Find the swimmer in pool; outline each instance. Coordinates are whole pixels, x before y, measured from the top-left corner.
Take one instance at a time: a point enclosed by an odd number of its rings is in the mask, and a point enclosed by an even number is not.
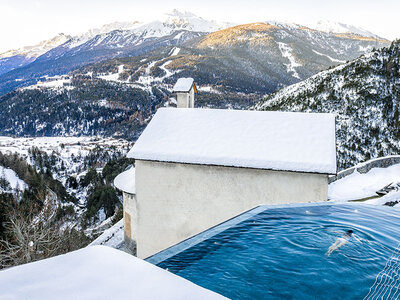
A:
[[[352,237],[358,241],[361,242],[355,235],[352,230],[349,230],[343,234],[343,236],[336,239],[335,243],[332,244],[329,248],[326,254],[328,257],[334,251],[345,245]]]

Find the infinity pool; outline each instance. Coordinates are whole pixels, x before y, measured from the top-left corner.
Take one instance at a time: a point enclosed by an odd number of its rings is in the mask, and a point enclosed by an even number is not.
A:
[[[322,204],[279,208],[259,207],[153,256],[147,260],[199,285],[233,299],[363,299],[382,278],[378,277],[394,271],[390,268],[396,266],[389,263],[389,270],[386,264],[390,257],[396,256],[396,249],[400,241],[400,210],[389,207],[371,206],[363,204]],[[361,242],[351,238],[349,242],[329,256],[325,255],[328,249],[342,233],[352,229]],[[398,284],[390,280],[377,288],[390,288],[393,296],[400,284],[400,278]]]

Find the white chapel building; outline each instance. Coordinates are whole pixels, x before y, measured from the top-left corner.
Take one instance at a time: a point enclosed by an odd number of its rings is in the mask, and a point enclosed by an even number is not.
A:
[[[135,167],[119,175],[115,180],[116,187],[124,191],[124,214],[125,236],[128,246],[136,245],[137,257],[146,258],[154,254],[246,211],[260,205],[327,201],[328,176],[336,173],[335,115],[329,114],[254,111],[187,108],[160,108],[128,154],[128,157],[135,159]]]

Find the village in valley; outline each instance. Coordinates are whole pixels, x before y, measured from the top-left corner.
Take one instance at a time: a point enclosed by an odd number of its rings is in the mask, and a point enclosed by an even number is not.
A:
[[[0,53],[0,299],[391,299],[398,299],[400,292],[398,281],[400,226],[400,40],[382,37],[362,28],[338,22],[322,21],[304,24],[275,21],[240,23],[209,20],[193,13],[174,10],[163,17],[144,22],[116,22],[76,35],[61,34],[36,45]]]

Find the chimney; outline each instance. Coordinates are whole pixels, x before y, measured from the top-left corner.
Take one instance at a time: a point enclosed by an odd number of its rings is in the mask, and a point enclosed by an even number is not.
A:
[[[177,107],[180,108],[194,108],[194,94],[197,93],[197,88],[194,82],[194,78],[179,78],[173,88],[173,93],[176,93],[177,97]]]

